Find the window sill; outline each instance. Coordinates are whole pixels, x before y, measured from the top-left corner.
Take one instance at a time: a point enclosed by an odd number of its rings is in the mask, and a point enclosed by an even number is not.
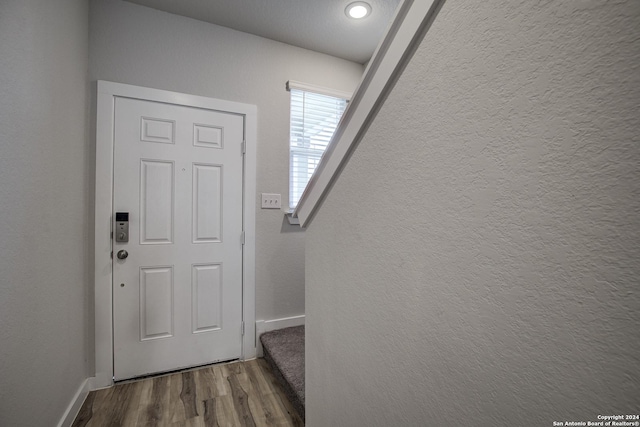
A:
[[[300,222],[298,217],[297,216],[293,216],[293,209],[292,209],[288,211],[286,210],[285,209],[284,214],[288,221],[290,225],[300,225]]]

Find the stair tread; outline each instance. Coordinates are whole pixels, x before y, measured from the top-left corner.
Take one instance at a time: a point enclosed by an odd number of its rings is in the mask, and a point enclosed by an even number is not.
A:
[[[260,340],[263,346],[265,358],[270,365],[274,368],[274,374],[283,384],[285,391],[302,418],[304,419],[305,392],[305,364],[304,355],[305,351],[304,336],[304,325],[267,332],[261,335]]]

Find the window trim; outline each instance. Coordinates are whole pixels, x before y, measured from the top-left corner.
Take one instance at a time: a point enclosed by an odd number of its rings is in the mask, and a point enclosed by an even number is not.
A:
[[[307,92],[311,92],[323,95],[341,98],[346,99],[347,103],[349,102],[351,97],[352,97],[352,93],[334,89],[316,85],[304,83],[298,81],[292,80],[286,81],[286,90],[289,91],[293,89],[301,90]]]

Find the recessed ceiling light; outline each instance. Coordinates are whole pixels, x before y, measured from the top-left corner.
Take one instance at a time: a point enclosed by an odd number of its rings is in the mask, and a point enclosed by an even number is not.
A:
[[[371,7],[367,2],[358,1],[349,4],[345,10],[346,15],[351,18],[356,19],[361,19],[367,17],[371,12]]]

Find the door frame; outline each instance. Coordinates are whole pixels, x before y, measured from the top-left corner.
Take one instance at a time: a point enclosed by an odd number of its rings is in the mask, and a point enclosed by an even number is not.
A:
[[[115,101],[117,97],[131,98],[234,113],[244,116],[245,152],[243,170],[243,227],[245,239],[242,257],[242,314],[243,328],[241,360],[251,359],[256,357],[255,332],[255,284],[255,244],[257,109],[255,105],[245,104],[199,96],[105,81],[97,81],[96,129],[95,214],[94,312],[95,316],[95,377],[91,379],[91,389],[105,388],[113,385],[114,368],[113,361],[113,310],[112,287],[113,272],[112,251],[112,231],[114,156]]]

